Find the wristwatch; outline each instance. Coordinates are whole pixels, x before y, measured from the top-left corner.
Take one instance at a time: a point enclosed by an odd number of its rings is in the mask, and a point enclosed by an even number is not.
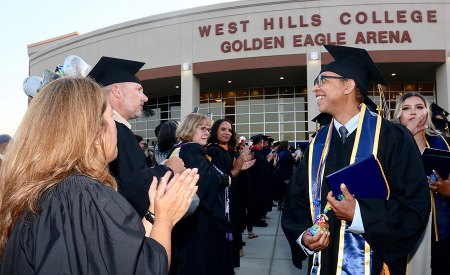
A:
[[[152,224],[154,224],[155,218],[155,214],[149,211],[147,211],[147,212],[144,217],[146,217],[144,218]]]

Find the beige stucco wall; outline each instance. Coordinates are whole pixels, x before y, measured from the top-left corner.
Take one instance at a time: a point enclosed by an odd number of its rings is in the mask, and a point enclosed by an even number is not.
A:
[[[90,63],[94,63],[103,55],[107,55],[142,60],[146,62],[144,69],[176,65],[186,62],[196,62],[262,56],[293,54],[325,50],[320,46],[294,47],[292,36],[297,35],[315,35],[319,33],[330,33],[332,42],[335,41],[336,33],[345,32],[345,45],[363,47],[370,51],[390,50],[433,49],[449,49],[450,35],[445,26],[449,19],[444,16],[449,11],[450,1],[396,1],[395,5],[386,1],[350,1],[240,1],[192,9],[139,19],[74,37],[33,54],[30,59],[32,73],[37,74],[47,67],[62,61],[68,54],[77,54]],[[273,36],[284,37],[284,48],[255,50],[225,53],[221,52],[221,44],[225,41],[260,39]],[[368,31],[407,31],[412,42],[376,44],[355,44],[357,33]],[[406,23],[371,23],[359,24],[353,19],[357,12],[366,12],[369,16],[376,11],[376,18],[381,20],[386,10],[390,19],[394,19],[395,11],[404,10]],[[415,10],[421,11],[426,22],[426,11],[436,11],[436,23],[427,22],[415,23],[410,20],[410,13]],[[283,28],[276,27],[272,30],[264,30],[264,19],[274,18],[274,24],[277,25],[279,18],[283,18]],[[344,11],[351,14],[352,22],[345,26],[339,22],[339,17]],[[304,22],[308,27],[288,28],[288,21],[290,16],[293,23],[299,25],[299,16],[304,17]],[[210,36],[201,38],[198,27],[212,25]],[[311,26],[311,17],[314,13],[320,15],[320,26]],[[237,22],[237,31],[233,34],[227,33],[227,25],[231,22]],[[212,34],[216,24],[224,24],[223,35]],[[245,33],[241,21],[248,21]]]
[[[374,0],[358,1],[354,0],[286,1],[250,0],[252,1],[239,1],[184,10],[138,19],[62,40],[29,48],[31,75],[41,75],[44,69],[52,69],[69,55],[74,53],[93,66],[102,56],[111,56],[142,61],[146,62],[143,70],[179,65],[185,62],[192,63],[243,58],[308,53],[312,51],[325,52],[324,48],[319,44],[304,46],[294,46],[294,37],[301,35],[303,43],[308,35],[314,37],[320,33],[330,36],[328,43],[337,41],[336,34],[340,33],[341,43],[350,46],[362,47],[370,51],[399,50],[443,50],[450,53],[450,0],[437,1],[397,0],[393,5],[390,1]],[[437,71],[438,103],[446,109],[450,107],[449,65],[443,64]],[[266,49],[253,49],[225,53],[220,49],[223,43],[241,43],[265,39],[270,42]],[[403,43],[380,43],[379,39],[386,40],[390,31],[399,32],[403,39]],[[368,32],[375,33],[377,41],[372,40],[365,43],[356,43],[359,33],[365,40]],[[357,23],[355,18],[358,13],[368,14],[368,21],[361,24]],[[422,22],[413,22],[410,14],[419,10],[422,15]],[[210,36],[201,37],[199,28],[211,26]],[[273,48],[273,37],[284,40],[283,47]],[[264,30],[264,21],[273,19],[274,29]],[[189,84],[189,95],[198,84],[194,76]],[[345,11],[349,14],[344,20],[352,19],[349,24],[343,24],[339,19]],[[308,70],[308,79],[319,70],[317,66]],[[397,22],[397,12],[404,16],[401,22]],[[308,26],[300,27],[300,16]],[[182,110],[190,110],[191,106],[182,106]],[[427,17],[428,11],[432,15],[429,21]],[[310,106],[310,111],[315,112],[314,106]],[[314,14],[316,26],[312,26]],[[380,19],[381,23],[372,22]],[[292,26],[288,27],[289,19]],[[283,26],[279,26],[281,19]]]

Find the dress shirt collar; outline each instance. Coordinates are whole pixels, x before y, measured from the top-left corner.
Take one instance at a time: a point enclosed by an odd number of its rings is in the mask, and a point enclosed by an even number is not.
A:
[[[334,120],[334,126],[338,131],[338,132],[340,136],[339,129],[341,126],[345,126],[348,132],[347,136],[349,136],[352,132],[356,130],[358,123],[359,118],[360,116],[360,112],[351,119],[344,125],[343,125],[335,119]]]
[[[131,131],[131,124],[117,112],[114,109],[113,112],[113,119],[118,122],[123,124],[129,128]]]

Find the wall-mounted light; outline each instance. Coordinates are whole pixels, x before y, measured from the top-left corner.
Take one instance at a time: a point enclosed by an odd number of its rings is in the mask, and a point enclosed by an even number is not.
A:
[[[181,69],[184,71],[189,71],[191,68],[190,63],[182,63],[181,65]]]
[[[318,60],[319,58],[319,52],[315,51],[311,52],[310,53],[310,60]]]
[[[231,84],[233,82],[230,80],[228,80],[227,83]]]
[[[391,76],[396,76],[396,73],[392,73]]]
[[[282,76],[278,79],[283,80],[284,80],[284,77]]]

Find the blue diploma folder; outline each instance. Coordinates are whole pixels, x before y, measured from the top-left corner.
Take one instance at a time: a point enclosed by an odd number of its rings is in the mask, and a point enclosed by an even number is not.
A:
[[[435,170],[443,179],[447,179],[450,171],[450,152],[448,151],[436,149],[429,148],[425,148],[425,149],[422,155],[424,165],[426,174],[429,176],[433,174],[432,170]]]
[[[351,194],[352,194],[357,198],[380,198],[387,199],[389,196],[389,188],[380,164],[373,154],[370,157],[343,168],[331,174],[326,176],[327,182],[335,197],[337,197],[342,193],[340,189],[340,184],[344,183]]]

